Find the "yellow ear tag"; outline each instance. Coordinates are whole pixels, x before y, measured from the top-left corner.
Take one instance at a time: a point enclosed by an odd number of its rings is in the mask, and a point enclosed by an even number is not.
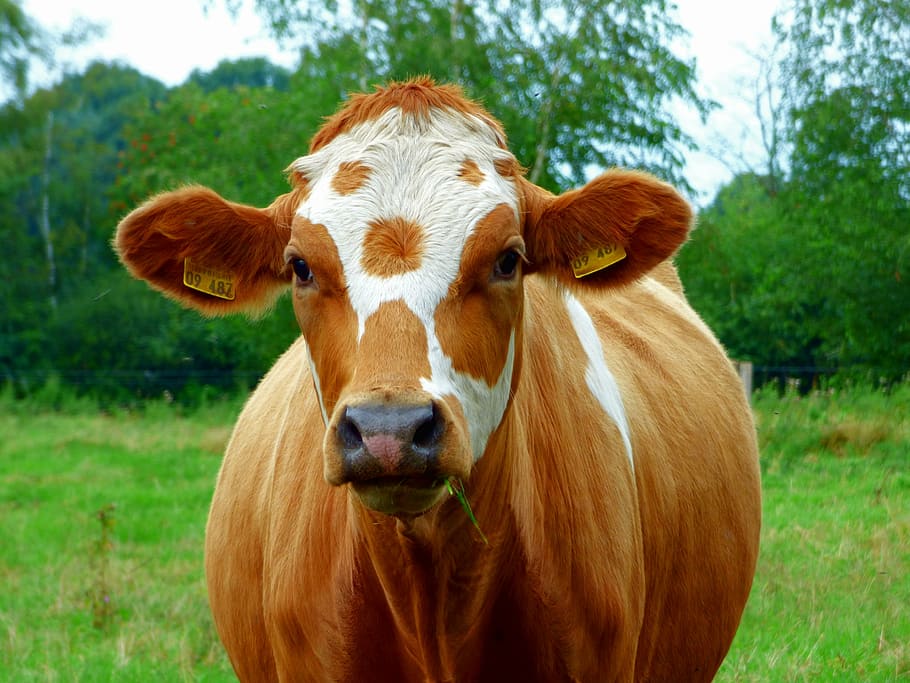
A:
[[[231,273],[215,270],[197,265],[187,258],[184,264],[183,284],[189,288],[220,298],[234,301],[235,295]]]
[[[608,267],[620,261],[626,257],[626,253],[622,245],[607,245],[601,247],[595,248],[584,254],[572,260],[572,265],[575,277],[580,278],[590,275]]]

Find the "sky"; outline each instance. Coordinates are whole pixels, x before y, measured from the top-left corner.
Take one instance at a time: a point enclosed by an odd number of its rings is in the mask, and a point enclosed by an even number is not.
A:
[[[223,0],[213,0],[205,12],[202,0],[156,0],[152,2],[131,0],[24,0],[23,9],[43,27],[57,31],[67,28],[77,16],[104,25],[105,34],[80,50],[61,55],[62,65],[77,71],[94,59],[122,61],[172,87],[184,81],[194,69],[211,70],[222,60],[262,55],[281,65],[294,66],[297,53],[291,49],[281,49],[267,33],[250,0],[244,0],[236,19],[225,10]],[[771,42],[770,21],[782,0],[751,0],[747,2],[729,2],[721,0],[676,0],[678,21],[690,34],[689,39],[676,47],[679,57],[696,57],[698,70],[697,91],[721,105],[704,124],[692,110],[680,109],[677,114],[684,131],[698,142],[701,152],[687,154],[686,176],[698,193],[692,200],[701,205],[707,204],[721,186],[732,178],[733,172],[760,163],[760,138],[754,110],[753,84],[758,70],[755,55],[766,53]],[[289,149],[289,159],[300,153]]]

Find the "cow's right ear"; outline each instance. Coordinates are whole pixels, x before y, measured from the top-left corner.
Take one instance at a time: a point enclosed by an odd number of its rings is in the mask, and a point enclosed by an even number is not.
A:
[[[283,252],[290,238],[290,226],[296,207],[302,199],[300,188],[280,197],[267,208],[261,209],[228,201],[205,187],[191,186],[155,196],[126,216],[118,226],[113,244],[121,260],[133,276],[145,280],[166,295],[207,315],[218,315],[237,312],[262,313],[292,281],[283,261]]]

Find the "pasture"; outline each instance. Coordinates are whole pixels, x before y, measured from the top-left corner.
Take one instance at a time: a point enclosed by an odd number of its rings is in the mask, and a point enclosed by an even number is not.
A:
[[[228,681],[234,678],[211,624],[205,594],[202,551],[206,514],[221,456],[240,400],[208,404],[189,412],[165,403],[150,403],[138,411],[101,411],[90,403],[66,400],[54,410],[45,409],[46,401],[17,402],[0,397],[0,670],[7,681]],[[840,389],[809,394],[757,392],[754,403],[762,451],[764,520],[758,572],[743,622],[718,681],[892,681],[910,676],[910,383],[890,390]]]

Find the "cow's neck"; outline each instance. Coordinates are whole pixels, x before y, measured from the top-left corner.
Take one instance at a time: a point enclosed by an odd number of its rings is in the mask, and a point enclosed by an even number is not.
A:
[[[485,635],[496,600],[508,578],[505,574],[515,557],[515,533],[510,515],[502,502],[496,503],[496,479],[505,484],[499,473],[479,464],[468,486],[468,495],[479,525],[488,542],[484,542],[459,502],[453,497],[423,516],[408,520],[394,520],[362,510],[358,526],[367,543],[360,561],[370,564],[368,571],[376,580],[376,588],[381,590],[396,629],[426,680],[453,680],[455,670],[464,671],[471,659],[481,659]]]

